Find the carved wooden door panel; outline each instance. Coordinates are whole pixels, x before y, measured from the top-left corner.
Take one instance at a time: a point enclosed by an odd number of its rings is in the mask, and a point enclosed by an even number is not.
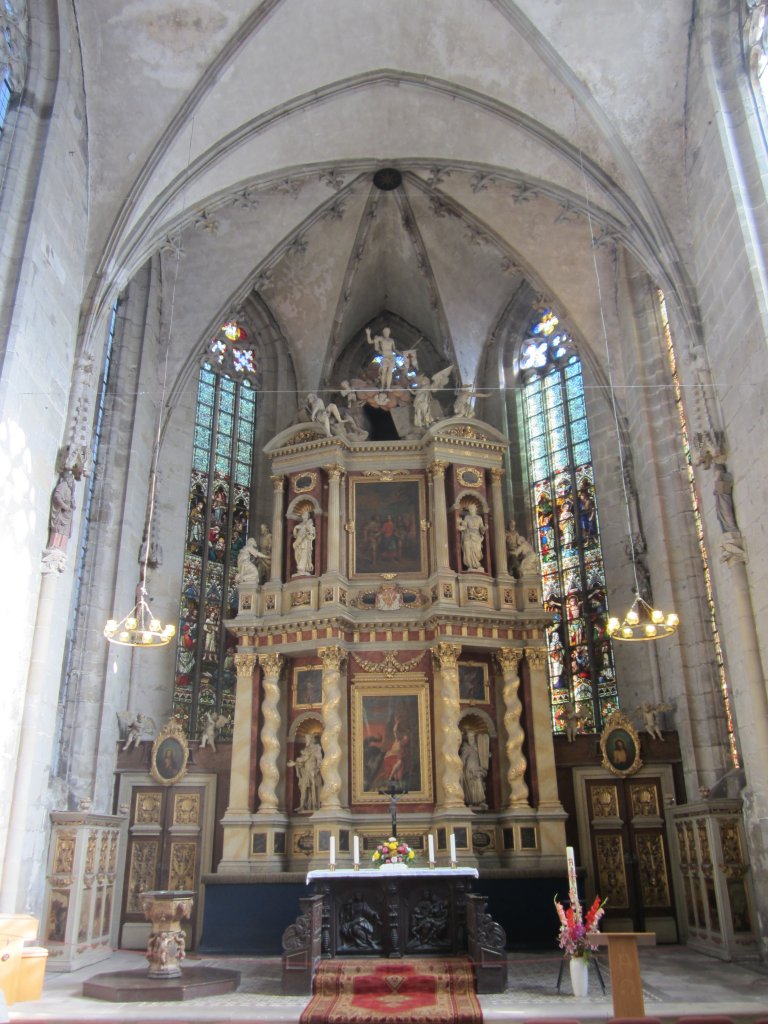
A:
[[[637,776],[629,779],[587,780],[587,803],[589,811],[592,852],[597,892],[608,901],[605,916],[631,918],[635,930],[655,930],[660,919],[668,918],[671,929],[675,917],[667,841],[663,813],[661,780],[656,777]]]
[[[201,843],[204,806],[204,788],[197,786],[135,786],[132,791],[123,904],[123,923],[145,921],[140,899],[140,892],[154,889],[199,890]],[[196,900],[192,917],[185,927],[187,942],[191,944],[198,909]]]

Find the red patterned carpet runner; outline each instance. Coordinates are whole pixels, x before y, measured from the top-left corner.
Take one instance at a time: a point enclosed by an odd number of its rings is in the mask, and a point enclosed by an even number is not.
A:
[[[471,961],[467,959],[444,960],[431,958],[404,961],[390,960],[335,960],[322,962],[314,980],[314,995],[301,1015],[300,1024],[410,1024],[415,1021],[436,1024],[482,1024],[482,1012],[474,991],[474,977]]]

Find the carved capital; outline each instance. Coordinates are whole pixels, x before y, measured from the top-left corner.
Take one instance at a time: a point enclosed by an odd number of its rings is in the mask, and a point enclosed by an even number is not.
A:
[[[494,485],[500,485],[505,475],[504,469],[500,468],[492,468],[490,472],[491,474],[492,481]]]
[[[271,478],[273,486],[273,490],[277,493],[281,493],[284,489],[285,483],[285,477],[282,475],[272,475]]]
[[[282,655],[278,653],[266,653],[259,655],[259,663],[267,678],[275,679],[278,677],[284,660]]]
[[[519,663],[523,656],[523,649],[504,647],[496,652],[496,657],[500,668],[505,675],[510,672],[517,674]]]
[[[257,655],[252,653],[236,653],[234,657],[237,676],[249,676],[253,673],[256,663]]]
[[[324,670],[339,670],[343,662],[347,656],[346,650],[339,646],[319,647],[317,652],[323,663]]]
[[[441,642],[431,649],[433,657],[439,664],[441,669],[451,668],[456,669],[458,664],[458,660],[462,650],[461,645]]]
[[[528,649],[526,652],[527,659],[532,670],[544,671],[547,663],[547,654],[545,649],[541,648],[537,648],[535,649]]]
[[[340,480],[343,473],[343,470],[341,466],[335,464],[331,464],[323,467],[328,476],[329,480],[336,482]]]
[[[429,467],[429,471],[434,480],[443,479],[448,466],[447,462],[439,460],[434,460]]]

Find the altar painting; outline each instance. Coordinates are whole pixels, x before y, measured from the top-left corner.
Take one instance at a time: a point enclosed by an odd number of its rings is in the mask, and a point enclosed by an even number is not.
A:
[[[390,795],[379,793],[393,784],[408,792],[399,799],[403,801],[418,802],[432,799],[432,777],[428,693],[426,680],[403,682],[382,679],[375,682],[358,684],[353,689],[353,727],[352,732],[353,754],[353,801],[358,802],[387,802]]]
[[[350,496],[350,519],[356,524],[352,542],[352,575],[391,573],[418,575],[425,575],[426,545],[421,523],[425,519],[423,478],[414,476],[390,481],[356,478],[351,481]]]

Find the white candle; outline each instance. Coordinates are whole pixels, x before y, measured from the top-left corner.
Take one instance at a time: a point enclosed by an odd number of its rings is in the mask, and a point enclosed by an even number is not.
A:
[[[336,844],[335,837],[331,835],[329,845],[329,863],[334,866],[336,862]]]
[[[578,902],[578,889],[574,851],[573,847],[568,846],[566,849],[566,854],[569,889],[569,897],[572,903]]]
[[[428,834],[428,858],[430,863],[435,863],[435,853],[434,838],[432,834]]]
[[[455,863],[457,861],[456,848],[456,843],[455,834],[451,832],[450,839],[450,858],[452,863]]]
[[[353,841],[353,861],[355,866],[359,866],[360,860],[360,851],[359,836],[354,834]]]

